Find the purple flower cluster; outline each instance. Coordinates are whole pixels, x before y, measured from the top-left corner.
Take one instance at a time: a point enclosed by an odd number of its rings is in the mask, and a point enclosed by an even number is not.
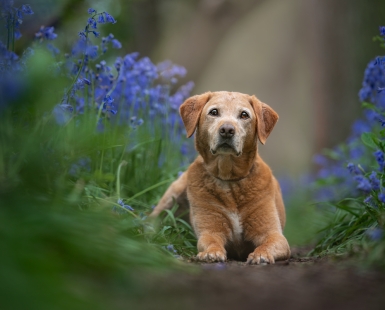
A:
[[[20,26],[23,21],[24,15],[30,15],[34,14],[29,4],[25,4],[18,8],[13,7],[15,1],[11,0],[2,0],[0,3],[0,15],[5,21],[5,26],[8,32],[7,44],[9,48],[13,41],[21,38]]]
[[[0,41],[0,110],[5,107],[11,102],[17,100],[25,86],[21,83],[26,65],[26,60],[33,54],[33,50],[28,47],[20,58],[14,51],[14,42],[21,37],[20,28],[25,14],[26,15],[32,15],[33,11],[29,5],[23,5],[18,8],[13,7],[14,4],[12,0],[2,0],[0,3],[0,16],[5,22],[6,33],[5,42]]]
[[[95,9],[91,8],[84,29],[78,33],[78,37],[69,54],[62,54],[60,50],[53,45],[54,40],[58,37],[53,27],[42,26],[35,34],[35,42],[46,46],[58,62],[55,73],[68,77],[70,81],[60,103],[54,106],[51,115],[59,125],[65,125],[73,120],[78,124],[85,113],[93,113],[97,115],[99,121],[97,129],[101,131],[105,130],[107,122],[114,126],[126,126],[134,130],[143,124],[148,124],[149,129],[164,136],[173,133],[173,142],[179,142],[184,132],[184,127],[179,116],[179,107],[188,96],[194,86],[192,81],[176,89],[177,81],[186,75],[186,70],[182,67],[174,64],[169,61],[165,61],[156,65],[147,57],[140,58],[138,53],[130,53],[122,57],[118,57],[112,66],[103,60],[99,59],[110,47],[118,49],[123,45],[111,34],[101,38],[98,28],[102,25],[108,23],[116,24],[116,20],[107,12],[98,13]],[[7,94],[11,94],[13,88],[21,90],[21,86],[10,87],[9,83],[15,81],[15,70],[25,71],[25,59],[34,52],[28,48],[21,58],[0,41],[0,90],[7,88]],[[21,18],[23,14],[32,14],[31,6],[25,5],[18,9],[12,8],[12,1],[0,1],[3,5],[1,11],[4,16],[17,16]],[[75,175],[82,165],[76,162],[70,172]],[[3,102],[8,103],[10,99],[0,95],[0,108]],[[182,151],[189,154],[187,146],[182,144]]]
[[[379,176],[385,173],[385,165],[384,154],[381,145],[378,141],[374,141],[370,133],[380,131],[385,125],[385,78],[385,57],[379,56],[369,62],[365,71],[362,86],[359,92],[358,96],[364,107],[364,118],[356,120],[352,127],[352,132],[346,143],[342,144],[327,152],[326,156],[320,155],[315,156],[314,160],[319,168],[317,178],[324,181],[320,182],[324,185],[320,187],[316,194],[318,199],[323,200],[335,201],[348,196],[353,197],[362,194],[368,194],[376,192],[376,197],[380,202],[385,201],[385,195],[377,192],[382,190],[381,184]],[[380,34],[385,40],[385,28],[383,25],[380,29]],[[376,161],[379,168],[373,170]],[[373,152],[377,147],[377,151]]]
[[[82,114],[87,110],[93,110],[97,113],[101,112],[101,119],[106,118],[115,125],[127,125],[134,129],[148,121],[150,125],[155,120],[161,120],[165,126],[160,126],[174,132],[174,128],[178,127],[176,132],[183,133],[183,127],[178,112],[179,106],[189,95],[194,85],[191,81],[175,90],[178,79],[186,76],[186,70],[182,67],[166,61],[156,65],[147,57],[140,58],[138,53],[130,53],[123,57],[118,57],[113,66],[109,66],[104,60],[99,60],[100,56],[107,52],[110,47],[120,49],[123,45],[111,34],[100,39],[100,34],[97,30],[101,24],[110,23],[115,24],[116,20],[107,12],[98,13],[95,9],[90,8],[88,12],[90,16],[87,21],[85,28],[79,32],[78,39],[73,46],[70,53],[62,55],[59,49],[51,42],[57,38],[54,27],[48,27],[42,26],[35,35],[35,40],[40,44],[45,44],[48,49],[61,63],[65,63],[57,73],[66,75],[73,80],[66,90],[62,102],[55,106],[52,113],[58,124],[62,125]],[[15,69],[20,62],[19,57],[0,42],[0,71],[8,72]],[[20,12],[28,14],[32,11],[29,6],[23,6]],[[103,126],[101,123],[98,129],[103,130]],[[98,40],[96,44],[91,41]],[[11,10],[18,12],[15,8]]]
[[[128,125],[135,129],[145,121],[152,123],[155,119],[160,120],[166,125],[161,127],[170,128],[178,127],[181,133],[183,127],[178,112],[179,106],[189,94],[194,85],[191,81],[172,93],[173,85],[177,83],[178,79],[185,76],[186,70],[182,67],[175,65],[168,60],[155,66],[148,57],[139,58],[139,53],[130,53],[123,57],[117,57],[113,67],[108,65],[105,61],[97,62],[98,57],[106,52],[109,46],[116,48],[121,48],[121,43],[111,34],[101,39],[100,45],[93,45],[89,34],[99,37],[99,33],[95,32],[99,24],[113,23],[117,21],[107,12],[99,13],[93,9],[89,9],[90,17],[84,30],[79,33],[79,39],[72,49],[71,55],[67,55],[67,69],[74,78],[74,82],[66,92],[61,107],[69,105],[73,107],[71,112],[66,107],[63,112],[66,116],[69,112],[82,115],[87,107],[102,112],[102,116],[108,117],[114,125]],[[47,38],[44,34],[44,27],[42,33],[38,36]]]

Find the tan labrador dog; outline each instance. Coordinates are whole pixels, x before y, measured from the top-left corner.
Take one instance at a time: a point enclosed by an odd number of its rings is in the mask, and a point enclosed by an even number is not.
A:
[[[245,259],[251,264],[270,263],[289,258],[290,250],[288,243],[283,234],[286,216],[280,188],[270,169],[257,153],[257,142],[264,144],[278,119],[277,113],[269,106],[261,102],[254,96],[233,92],[209,92],[188,98],[179,109],[189,138],[196,130],[195,141],[196,148],[200,155],[180,177],[169,187],[150,216],[155,216],[165,209],[171,208],[175,201],[182,204],[188,203],[190,207],[190,221],[198,239],[198,260],[207,262],[224,261],[228,258]]]

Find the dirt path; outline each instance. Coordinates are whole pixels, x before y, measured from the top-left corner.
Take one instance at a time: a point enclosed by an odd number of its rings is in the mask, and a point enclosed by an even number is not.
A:
[[[347,265],[346,262],[338,262],[327,259],[316,259],[301,257],[294,257],[287,261],[279,262],[274,265],[251,266],[240,262],[231,261],[224,264],[201,264],[201,271],[195,274],[176,273],[149,278],[146,287],[146,295],[139,294],[135,299],[135,309],[273,309],[331,309],[385,309],[385,278],[383,274],[361,269]]]

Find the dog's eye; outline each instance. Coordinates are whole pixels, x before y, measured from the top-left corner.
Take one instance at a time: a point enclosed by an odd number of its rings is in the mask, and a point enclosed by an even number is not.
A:
[[[218,116],[218,114],[219,114],[217,109],[213,109],[208,113],[213,116]]]
[[[243,111],[240,116],[241,119],[246,119],[250,118],[248,113],[244,111]]]

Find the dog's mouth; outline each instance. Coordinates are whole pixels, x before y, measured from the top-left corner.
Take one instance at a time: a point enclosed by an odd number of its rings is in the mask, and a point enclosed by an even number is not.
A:
[[[235,147],[232,144],[225,142],[220,144],[214,149],[210,149],[210,150],[213,155],[226,154],[230,154],[238,156],[242,155],[241,154],[241,152],[237,151]]]

